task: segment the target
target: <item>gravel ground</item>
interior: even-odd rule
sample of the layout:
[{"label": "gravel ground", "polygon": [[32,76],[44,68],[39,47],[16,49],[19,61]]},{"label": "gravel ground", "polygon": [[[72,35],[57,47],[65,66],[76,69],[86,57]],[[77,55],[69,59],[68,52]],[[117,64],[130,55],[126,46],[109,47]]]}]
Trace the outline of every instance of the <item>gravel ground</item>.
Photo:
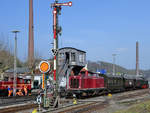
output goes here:
[{"label": "gravel ground", "polygon": [[131,98],[124,99],[120,101],[116,101],[115,98],[114,100],[112,96],[112,98],[109,102],[109,106],[106,107],[102,109],[97,109],[96,111],[88,112],[91,113],[113,113],[119,110],[124,110],[129,108],[133,105],[144,102],[145,101],[150,100],[150,94],[144,94],[140,96],[138,96],[134,98],[133,97]]}]

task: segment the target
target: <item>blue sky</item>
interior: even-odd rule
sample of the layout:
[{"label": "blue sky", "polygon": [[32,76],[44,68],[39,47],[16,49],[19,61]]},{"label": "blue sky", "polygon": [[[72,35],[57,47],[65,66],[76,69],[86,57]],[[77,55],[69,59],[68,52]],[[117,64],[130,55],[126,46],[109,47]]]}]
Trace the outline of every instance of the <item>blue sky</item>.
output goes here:
[{"label": "blue sky", "polygon": [[[98,61],[98,60],[103,61],[112,62],[112,54],[115,53],[117,54],[116,59],[116,64],[117,64],[130,69],[135,68],[135,49],[136,41],[139,41],[140,55],[140,68],[145,69],[150,69],[150,64],[149,60],[150,56],[150,43],[149,45],[150,39],[150,0],[72,0],[74,6],[70,7],[62,7],[62,14],[59,18],[59,22],[63,29],[61,38],[59,36],[59,47],[70,46],[83,50],[87,51],[87,60]],[[10,45],[15,41],[13,39],[14,35],[10,31],[17,29],[21,31],[18,36],[18,57],[22,60],[27,60],[28,28],[28,18],[29,13],[28,4],[28,0],[0,0],[0,32],[1,36],[3,35]],[[34,29],[35,49],[40,55],[46,59],[50,57],[51,53],[50,51],[52,47],[51,42],[53,42],[52,27],[52,10],[49,5],[55,0],[34,0]],[[60,2],[66,2],[69,0],[60,0]],[[13,51],[13,48],[10,49]]]}]

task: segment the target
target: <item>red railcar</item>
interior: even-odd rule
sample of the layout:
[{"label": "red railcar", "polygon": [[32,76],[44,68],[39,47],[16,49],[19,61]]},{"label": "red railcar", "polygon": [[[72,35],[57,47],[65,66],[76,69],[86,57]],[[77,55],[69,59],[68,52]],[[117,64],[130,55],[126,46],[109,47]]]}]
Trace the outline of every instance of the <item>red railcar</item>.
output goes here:
[{"label": "red railcar", "polygon": [[97,73],[90,72],[86,73],[87,72],[82,72],[78,75],[72,76],[69,77],[69,89],[67,91],[68,95],[76,94],[78,96],[82,96],[95,95],[100,94],[103,90],[107,89],[104,86],[104,78],[99,76]]},{"label": "red railcar", "polygon": [[[13,88],[13,78],[6,78],[2,81],[0,81],[0,96],[7,96],[8,94],[8,88],[14,89]],[[16,90],[18,91],[20,88],[23,92],[23,88],[26,86],[29,93],[31,92],[31,79],[29,78],[17,77],[17,81]]]}]

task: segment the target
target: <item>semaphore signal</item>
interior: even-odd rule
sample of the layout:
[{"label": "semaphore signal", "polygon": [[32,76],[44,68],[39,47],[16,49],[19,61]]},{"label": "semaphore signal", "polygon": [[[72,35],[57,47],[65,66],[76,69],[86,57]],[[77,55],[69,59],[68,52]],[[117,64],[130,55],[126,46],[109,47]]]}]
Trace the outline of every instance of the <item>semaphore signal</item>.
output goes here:
[{"label": "semaphore signal", "polygon": [[54,51],[52,51],[54,54],[53,53],[54,57],[54,67],[53,71],[54,83],[54,89],[55,93],[54,91],[55,94],[54,94],[56,98],[56,102],[54,102],[58,104],[54,105],[54,107],[57,107],[59,103],[59,99],[57,98],[59,98],[58,91],[58,54],[57,54],[59,49],[58,48],[58,35],[59,35],[61,31],[61,27],[59,26],[58,25],[58,15],[60,15],[62,5],[63,6],[67,6],[71,7],[72,6],[72,2],[70,1],[71,2],[62,3],[58,3],[58,0],[54,0],[56,1],[52,4],[51,5],[52,9],[53,7],[53,34],[54,42],[54,46],[52,50]]},{"label": "semaphore signal", "polygon": [[71,7],[72,6],[72,2],[70,1],[71,2],[63,3],[56,3],[52,4],[52,7],[59,6],[70,6]]}]

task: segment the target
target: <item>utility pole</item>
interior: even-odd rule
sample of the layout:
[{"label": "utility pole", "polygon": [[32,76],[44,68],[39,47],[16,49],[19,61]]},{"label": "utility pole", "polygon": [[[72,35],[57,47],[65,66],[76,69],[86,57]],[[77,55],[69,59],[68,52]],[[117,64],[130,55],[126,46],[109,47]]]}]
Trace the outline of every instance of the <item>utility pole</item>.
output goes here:
[{"label": "utility pole", "polygon": [[113,75],[115,75],[116,74],[115,69],[115,61],[116,59],[115,58],[116,54],[112,54],[113,58]]},{"label": "utility pole", "polygon": [[139,74],[139,45],[137,40],[136,45],[136,76],[140,75]]},{"label": "utility pole", "polygon": [[59,101],[58,86],[58,36],[61,32],[61,28],[58,23],[58,16],[61,15],[61,7],[64,6],[72,6],[72,2],[62,3],[58,3],[58,0],[54,0],[56,1],[52,4],[51,5],[52,9],[53,7],[53,32],[54,42],[54,46],[52,50],[54,57],[54,72],[53,70],[54,78],[54,93],[56,94],[54,94],[56,98],[55,100],[54,107],[58,107]]},{"label": "utility pole", "polygon": [[34,59],[34,35],[33,28],[34,30],[33,21],[33,0],[29,0],[29,33],[28,48],[28,64],[30,69],[34,68],[33,67]]},{"label": "utility pole", "polygon": [[20,31],[13,31],[11,32],[15,34],[15,43],[14,56],[14,73],[13,86],[13,96],[16,96],[16,85],[17,71],[17,33]]}]

